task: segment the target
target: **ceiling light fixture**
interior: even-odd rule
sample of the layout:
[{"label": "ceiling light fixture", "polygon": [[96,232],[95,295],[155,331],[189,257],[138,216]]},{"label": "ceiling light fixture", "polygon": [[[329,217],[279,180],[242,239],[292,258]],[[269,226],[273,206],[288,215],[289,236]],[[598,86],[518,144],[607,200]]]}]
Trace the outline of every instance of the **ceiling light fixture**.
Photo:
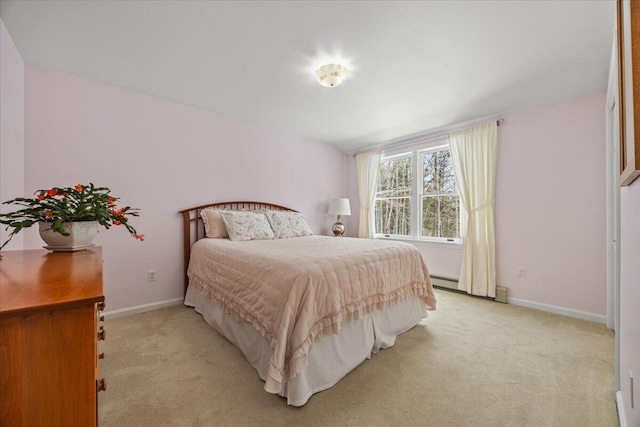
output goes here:
[{"label": "ceiling light fixture", "polygon": [[342,65],[338,64],[325,64],[315,71],[317,80],[320,84],[326,87],[336,87],[343,83],[346,79],[348,74],[347,68]]}]

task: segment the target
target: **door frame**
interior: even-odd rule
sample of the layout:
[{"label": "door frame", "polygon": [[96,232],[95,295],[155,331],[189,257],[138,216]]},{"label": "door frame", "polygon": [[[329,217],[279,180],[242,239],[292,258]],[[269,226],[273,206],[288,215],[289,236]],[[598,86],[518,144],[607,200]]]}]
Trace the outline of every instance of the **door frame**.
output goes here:
[{"label": "door frame", "polygon": [[620,251],[619,247],[620,235],[620,219],[619,215],[620,199],[619,174],[620,169],[619,158],[620,137],[619,100],[617,42],[614,35],[614,42],[612,52],[606,101],[606,231],[607,289],[607,328],[614,330],[615,342],[615,375],[616,391],[620,390],[620,342],[619,338],[620,306],[619,296],[620,292]]}]

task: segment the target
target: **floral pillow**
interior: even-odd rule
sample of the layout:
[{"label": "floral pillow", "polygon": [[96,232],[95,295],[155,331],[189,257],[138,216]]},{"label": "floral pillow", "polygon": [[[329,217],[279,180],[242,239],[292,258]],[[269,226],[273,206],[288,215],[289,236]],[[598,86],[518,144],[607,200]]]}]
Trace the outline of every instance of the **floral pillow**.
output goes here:
[{"label": "floral pillow", "polygon": [[205,229],[205,233],[206,237],[211,238],[229,238],[229,235],[219,209],[211,208],[204,208],[200,213]]},{"label": "floral pillow", "polygon": [[297,212],[267,211],[265,214],[268,219],[275,236],[275,238],[286,238],[312,235],[313,234],[306,221],[304,216]]},{"label": "floral pillow", "polygon": [[250,211],[226,211],[222,210],[220,213],[229,235],[230,240],[235,241],[260,240],[274,239],[274,234],[265,215],[261,213],[257,213]]}]

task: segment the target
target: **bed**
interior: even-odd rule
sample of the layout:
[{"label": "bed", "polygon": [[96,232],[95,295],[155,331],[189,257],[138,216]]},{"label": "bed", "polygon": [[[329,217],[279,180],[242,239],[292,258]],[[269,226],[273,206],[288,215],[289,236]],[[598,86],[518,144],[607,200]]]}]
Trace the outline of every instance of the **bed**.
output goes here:
[{"label": "bed", "polygon": [[[294,237],[280,238],[277,218],[301,218],[295,210],[274,204],[257,202],[225,202],[205,205],[183,210],[185,279],[185,304],[194,308],[210,326],[224,336],[241,351],[263,381],[265,391],[285,397],[290,405],[303,406],[314,393],[330,388],[373,353],[393,345],[397,336],[418,324],[436,304],[427,268],[418,250],[413,246],[402,242],[309,235],[310,230]],[[212,220],[207,220],[212,211],[227,218],[265,216],[271,223],[276,238],[236,240],[225,238],[202,238],[209,234]],[[233,238],[232,224],[226,223]]]}]

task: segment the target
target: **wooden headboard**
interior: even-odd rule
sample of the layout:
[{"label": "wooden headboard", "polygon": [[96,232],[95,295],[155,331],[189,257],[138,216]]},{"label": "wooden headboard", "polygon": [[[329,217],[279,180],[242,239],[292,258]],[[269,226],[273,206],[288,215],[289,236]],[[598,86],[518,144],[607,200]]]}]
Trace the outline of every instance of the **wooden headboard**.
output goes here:
[{"label": "wooden headboard", "polygon": [[187,272],[191,249],[191,246],[198,240],[205,237],[204,228],[200,214],[201,210],[207,208],[211,208],[229,210],[264,210],[285,211],[298,212],[294,210],[283,206],[270,203],[249,201],[232,201],[228,202],[220,202],[199,206],[179,211],[183,216],[184,238],[183,243],[184,265],[184,293],[186,294],[188,283],[188,279]]}]

